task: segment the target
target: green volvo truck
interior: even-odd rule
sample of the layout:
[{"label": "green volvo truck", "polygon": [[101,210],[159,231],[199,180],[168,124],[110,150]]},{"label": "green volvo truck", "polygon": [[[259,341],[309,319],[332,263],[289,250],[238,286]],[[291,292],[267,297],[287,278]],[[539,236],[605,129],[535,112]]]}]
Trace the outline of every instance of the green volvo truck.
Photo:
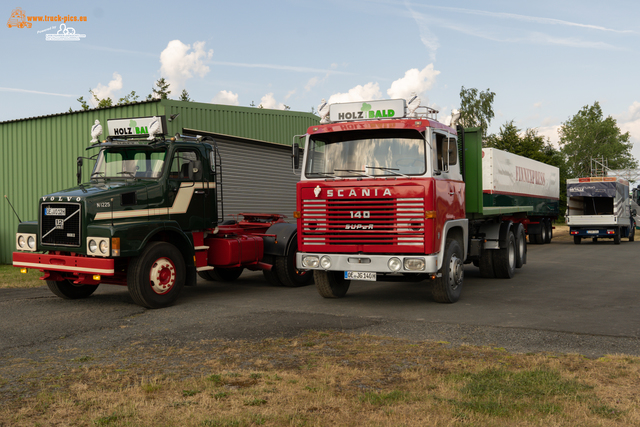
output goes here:
[{"label": "green volvo truck", "polygon": [[[13,264],[26,272],[28,268],[40,270],[50,290],[59,297],[68,299],[87,298],[102,284],[126,285],[134,302],[148,308],[160,308],[175,302],[184,286],[195,286],[198,276],[210,280],[230,281],[238,278],[244,269],[261,270],[270,283],[294,286],[307,285],[312,278],[311,273],[294,268],[297,248],[296,226],[285,222],[283,215],[263,213],[243,213],[234,221],[222,221],[221,162],[215,140],[198,137],[165,137],[166,119],[162,116],[108,120],[108,137],[102,142],[97,141],[103,130],[98,120],[92,128],[93,143],[86,150],[98,152],[89,157],[78,157],[77,187],[42,196],[39,201],[38,220],[21,222],[18,227]],[[83,164],[88,160],[95,161],[89,182],[81,182]]]}]

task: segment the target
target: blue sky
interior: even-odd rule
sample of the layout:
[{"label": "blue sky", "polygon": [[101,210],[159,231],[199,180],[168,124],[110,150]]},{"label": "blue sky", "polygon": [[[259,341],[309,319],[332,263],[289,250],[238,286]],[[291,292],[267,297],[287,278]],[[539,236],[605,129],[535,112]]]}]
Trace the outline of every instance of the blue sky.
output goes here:
[{"label": "blue sky", "polygon": [[592,1],[414,1],[393,0],[253,1],[168,2],[143,3],[116,1],[98,3],[83,1],[15,1],[0,8],[0,16],[7,21],[17,6],[29,16],[86,16],[86,22],[66,23],[82,36],[79,41],[52,41],[45,39],[61,30],[60,22],[34,22],[31,28],[9,28],[4,24],[1,30],[3,67],[0,78],[0,121],[57,113],[80,108],[77,97],[90,98],[89,89],[117,100],[134,90],[144,99],[161,75],[171,83],[171,96],[176,98],[184,87],[194,101],[281,108],[285,105],[296,111],[311,111],[324,98],[331,101],[395,98],[418,92],[423,104],[439,109],[441,122],[458,106],[461,86],[496,92],[491,132],[495,132],[510,119],[521,129],[536,128],[553,142],[558,141],[557,128],[584,107],[599,101],[606,116],[614,116],[623,132],[630,131],[636,158],[640,159],[640,23],[640,3],[633,1],[596,2]]}]

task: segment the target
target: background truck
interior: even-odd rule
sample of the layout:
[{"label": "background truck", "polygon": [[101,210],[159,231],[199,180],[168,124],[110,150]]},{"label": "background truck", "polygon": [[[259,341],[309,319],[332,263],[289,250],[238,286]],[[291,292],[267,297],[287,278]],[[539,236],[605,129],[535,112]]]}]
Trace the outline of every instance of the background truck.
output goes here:
[{"label": "background truck", "polygon": [[567,180],[567,209],[566,222],[570,228],[570,234],[574,236],[574,244],[580,244],[582,239],[590,238],[595,242],[601,238],[612,238],[615,244],[620,244],[621,238],[625,237],[634,242],[635,230],[635,222],[634,217],[636,212],[631,208],[631,204],[628,181],[621,178],[609,177],[586,177]]},{"label": "background truck", "polygon": [[530,243],[539,244],[551,243],[553,233],[553,221],[557,219],[559,214],[559,193],[560,187],[559,168],[521,156],[493,148],[483,148],[482,153],[483,183],[483,206],[513,206],[530,205],[534,208],[524,216],[515,216],[510,220],[524,225]]},{"label": "background truck", "polygon": [[[177,299],[183,287],[196,285],[197,274],[206,279],[228,281],[236,279],[244,269],[263,270],[266,278],[272,283],[295,286],[309,283],[312,275],[294,268],[297,245],[295,224],[284,223],[282,215],[244,212],[237,221],[222,221],[221,161],[215,141],[211,139],[180,137],[164,138],[165,117],[148,117],[131,119],[108,120],[109,136],[102,144],[96,141],[102,130],[97,120],[92,129],[93,143],[87,150],[96,149],[98,153],[88,158],[78,157],[78,186],[40,197],[38,221],[20,222],[16,236],[17,252],[13,252],[13,265],[23,269],[34,268],[43,272],[43,278],[54,294],[67,299],[85,298],[91,295],[101,283],[127,286],[134,301],[144,307],[157,308],[169,305]],[[89,182],[81,183],[81,169],[85,159],[96,160]]]},{"label": "background truck", "polygon": [[297,186],[298,267],[313,270],[316,287],[324,298],[338,298],[346,294],[352,280],[417,281],[428,279],[432,284],[432,294],[435,301],[452,303],[459,299],[463,283],[464,263],[474,263],[483,277],[511,278],[526,261],[526,236],[527,212],[535,211],[529,199],[515,180],[517,161],[513,166],[511,186],[500,181],[500,191],[514,195],[508,200],[493,194],[484,195],[481,131],[477,129],[455,129],[437,121],[437,111],[420,105],[415,96],[407,103],[403,99],[327,105],[320,106],[321,125],[309,127],[307,134],[295,137],[293,147],[294,164],[298,163],[300,152],[299,140],[306,139],[300,181]]}]

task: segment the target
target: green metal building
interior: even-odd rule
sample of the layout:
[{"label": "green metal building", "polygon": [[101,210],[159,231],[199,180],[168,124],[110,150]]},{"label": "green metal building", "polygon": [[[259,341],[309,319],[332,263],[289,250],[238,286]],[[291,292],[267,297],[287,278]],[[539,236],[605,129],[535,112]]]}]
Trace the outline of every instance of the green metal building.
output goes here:
[{"label": "green metal building", "polygon": [[[310,113],[178,101],[163,99],[97,109],[0,122],[0,188],[14,206],[21,220],[37,220],[38,200],[40,196],[76,186],[76,160],[78,156],[88,157],[97,151],[85,151],[89,145],[91,128],[97,119],[106,131],[108,119],[165,115],[169,134],[183,133],[188,129],[214,136],[221,152],[225,208],[223,213],[256,212],[281,213],[290,217],[295,209],[295,184],[298,179],[291,170],[291,147],[293,136],[306,133],[307,127],[319,124],[319,117]],[[7,201],[3,201],[0,218],[0,264],[10,264],[15,246],[15,237],[18,221]],[[83,182],[88,180],[94,163],[86,161],[83,168]]]}]

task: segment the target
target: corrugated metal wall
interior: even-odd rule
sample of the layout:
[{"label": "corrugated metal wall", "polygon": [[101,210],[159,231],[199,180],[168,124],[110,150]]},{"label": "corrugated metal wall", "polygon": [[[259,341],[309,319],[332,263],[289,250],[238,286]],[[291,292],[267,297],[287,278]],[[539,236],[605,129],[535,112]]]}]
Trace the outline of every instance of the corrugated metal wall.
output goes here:
[{"label": "corrugated metal wall", "polygon": [[[158,100],[113,107],[18,120],[0,123],[0,192],[9,198],[23,221],[37,219],[38,198],[43,195],[76,186],[76,157],[81,156],[91,156],[96,150],[86,151],[90,138],[90,129],[96,119],[100,120],[106,133],[106,119],[145,116],[179,114],[176,119],[168,123],[169,134],[181,133],[183,128],[198,129],[281,144],[290,146],[293,135],[305,133],[308,127],[318,123],[318,118],[310,113],[306,113],[166,100]],[[226,166],[236,155],[232,149],[228,155],[223,152],[223,165],[225,175],[232,175],[223,182],[229,182],[225,189],[231,188],[233,180],[244,183],[247,177],[259,176],[262,181],[270,174],[266,167],[268,162],[253,163],[256,155],[258,159],[279,155],[254,149],[245,153],[237,167]],[[3,200],[0,212],[0,264],[11,264],[11,254],[15,248],[15,237],[18,221],[7,202]],[[273,152],[282,153],[282,159],[272,158],[277,170],[282,168],[281,162],[287,163],[286,170],[290,173],[289,151],[277,149]],[[288,206],[292,202],[283,201],[284,205],[276,208],[291,218],[295,204]],[[83,180],[87,180],[94,162],[86,161],[83,170]],[[242,204],[243,193],[253,190],[247,189],[238,192],[238,209],[245,210]],[[279,178],[274,178],[273,185],[282,185]],[[231,213],[232,204],[224,212]]]}]

